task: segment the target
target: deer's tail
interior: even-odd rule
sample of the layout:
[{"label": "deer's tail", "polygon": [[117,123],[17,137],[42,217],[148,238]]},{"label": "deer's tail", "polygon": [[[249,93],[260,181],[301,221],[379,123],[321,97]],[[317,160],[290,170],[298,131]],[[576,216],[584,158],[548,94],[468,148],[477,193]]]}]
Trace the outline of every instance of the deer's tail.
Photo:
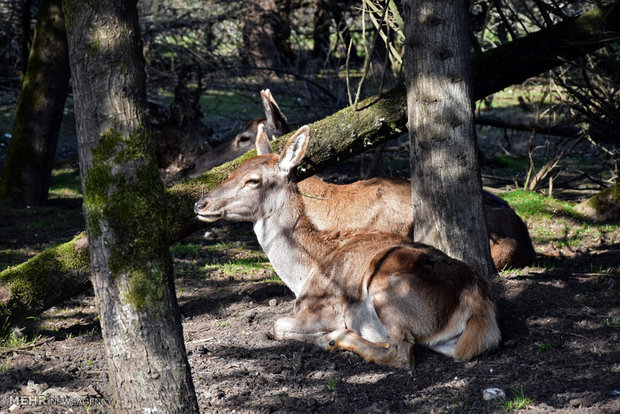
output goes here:
[{"label": "deer's tail", "polygon": [[466,289],[461,296],[461,301],[470,309],[471,315],[466,323],[465,329],[461,335],[454,349],[454,357],[458,359],[468,359],[494,348],[499,344],[501,335],[496,318],[496,309],[494,304],[478,289]]}]

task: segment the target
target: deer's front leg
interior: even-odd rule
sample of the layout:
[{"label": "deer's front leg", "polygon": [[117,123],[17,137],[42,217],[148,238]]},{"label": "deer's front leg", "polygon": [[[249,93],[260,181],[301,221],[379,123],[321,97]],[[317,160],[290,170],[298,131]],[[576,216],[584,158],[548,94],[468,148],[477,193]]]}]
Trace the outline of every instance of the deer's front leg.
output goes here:
[{"label": "deer's front leg", "polygon": [[310,343],[319,345],[321,338],[327,335],[327,330],[323,329],[316,330],[316,326],[311,327],[304,323],[296,317],[284,317],[276,320],[274,327],[274,337],[278,340],[295,340],[307,343]]}]

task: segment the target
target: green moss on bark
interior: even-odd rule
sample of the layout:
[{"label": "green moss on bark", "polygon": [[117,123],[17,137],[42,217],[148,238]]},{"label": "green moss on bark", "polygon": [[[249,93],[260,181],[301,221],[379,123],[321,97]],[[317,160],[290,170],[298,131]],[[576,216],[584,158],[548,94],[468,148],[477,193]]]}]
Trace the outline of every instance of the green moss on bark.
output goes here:
[{"label": "green moss on bark", "polygon": [[6,269],[0,273],[0,283],[4,292],[9,294],[0,303],[0,315],[10,322],[16,322],[23,319],[27,316],[49,307],[48,298],[53,301],[51,305],[55,304],[60,299],[69,298],[85,289],[89,284],[90,261],[84,234],[79,234],[73,240],[48,249],[27,262]]},{"label": "green moss on bark", "polygon": [[[120,284],[119,276],[126,280],[125,300],[139,310],[157,310],[156,302],[160,300],[163,294],[163,278],[168,270],[167,250],[169,243],[166,217],[162,209],[164,205],[164,188],[153,156],[147,156],[149,135],[142,129],[135,130],[127,139],[119,130],[113,128],[101,136],[99,144],[93,151],[93,165],[86,176],[85,185],[84,204],[87,215],[89,235],[96,238],[104,237],[103,243],[108,246],[110,254],[108,266],[112,276]],[[102,228],[110,229],[110,235],[103,234]]]},{"label": "green moss on bark", "polygon": [[72,30],[75,24],[76,17],[82,8],[88,7],[91,2],[90,0],[62,0],[62,7],[65,18],[65,23],[67,30]]},{"label": "green moss on bark", "polygon": [[596,195],[584,201],[575,207],[575,210],[581,214],[591,219],[598,221],[607,221],[620,220],[620,184],[616,183],[616,184],[602,191]]}]

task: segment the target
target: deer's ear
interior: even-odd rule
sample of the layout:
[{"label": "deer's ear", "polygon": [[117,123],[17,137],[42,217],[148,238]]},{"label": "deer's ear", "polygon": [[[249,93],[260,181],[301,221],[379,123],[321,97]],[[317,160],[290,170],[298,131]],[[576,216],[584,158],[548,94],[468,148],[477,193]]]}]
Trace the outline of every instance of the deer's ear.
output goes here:
[{"label": "deer's ear", "polygon": [[266,127],[269,139],[272,140],[275,138],[274,134],[281,135],[290,131],[288,121],[286,117],[282,112],[272,95],[269,89],[265,89],[260,91],[263,106],[267,122]]},{"label": "deer's ear", "polygon": [[265,89],[260,91],[261,98],[264,111],[266,117],[267,123],[273,131],[274,123],[274,116],[271,104],[273,98],[269,89]]},{"label": "deer's ear", "polygon": [[278,166],[284,172],[288,172],[290,171],[301,162],[306,153],[308,146],[310,135],[310,131],[308,126],[303,126],[290,138],[279,156]]},{"label": "deer's ear", "polygon": [[263,155],[272,153],[268,137],[263,124],[261,123],[258,127],[258,133],[257,131],[256,141],[255,146],[256,144],[257,155]]}]

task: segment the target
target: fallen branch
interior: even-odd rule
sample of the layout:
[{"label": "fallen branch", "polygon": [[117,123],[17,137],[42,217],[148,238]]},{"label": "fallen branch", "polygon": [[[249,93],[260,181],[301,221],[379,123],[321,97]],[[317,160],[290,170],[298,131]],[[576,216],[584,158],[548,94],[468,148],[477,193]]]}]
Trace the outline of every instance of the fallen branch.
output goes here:
[{"label": "fallen branch", "polygon": [[505,119],[493,116],[485,115],[480,115],[475,117],[475,123],[481,125],[525,131],[534,131],[538,133],[563,137],[573,137],[581,131],[581,128],[568,125],[544,125],[533,121],[519,120]]}]

